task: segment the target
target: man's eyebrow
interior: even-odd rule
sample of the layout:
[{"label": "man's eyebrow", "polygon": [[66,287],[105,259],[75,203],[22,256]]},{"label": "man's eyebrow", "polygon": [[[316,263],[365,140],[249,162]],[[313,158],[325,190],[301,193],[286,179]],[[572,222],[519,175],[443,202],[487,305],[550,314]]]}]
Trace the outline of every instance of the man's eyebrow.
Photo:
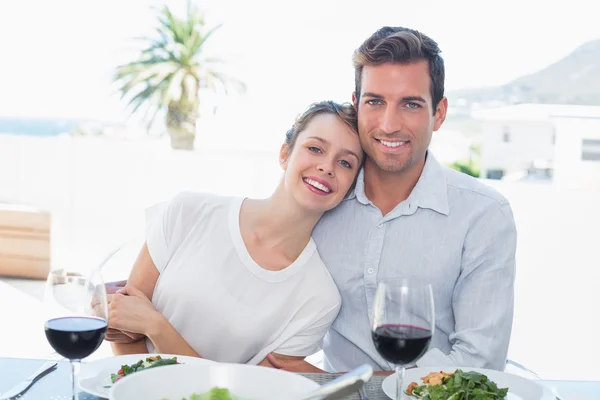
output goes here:
[{"label": "man's eyebrow", "polygon": [[[416,101],[426,103],[426,101],[423,97],[419,96],[406,96],[401,99],[401,100],[405,102]],[[379,99],[384,99],[384,96],[382,95],[371,92],[365,92],[364,94],[363,92],[363,97],[369,97]]]},{"label": "man's eyebrow", "polygon": [[385,97],[382,95],[371,92],[366,92],[361,96],[366,97],[371,97],[375,98],[382,99]]},{"label": "man's eyebrow", "polygon": [[[404,96],[401,100],[405,102],[412,101],[417,101],[423,103],[427,103],[427,100],[420,96]],[[375,99],[383,99],[386,97],[384,96],[376,93],[370,92],[364,92],[362,97],[371,97]]]},{"label": "man's eyebrow", "polygon": [[402,98],[403,101],[417,101],[421,102],[426,103],[426,101],[423,97],[419,96],[407,96]]}]

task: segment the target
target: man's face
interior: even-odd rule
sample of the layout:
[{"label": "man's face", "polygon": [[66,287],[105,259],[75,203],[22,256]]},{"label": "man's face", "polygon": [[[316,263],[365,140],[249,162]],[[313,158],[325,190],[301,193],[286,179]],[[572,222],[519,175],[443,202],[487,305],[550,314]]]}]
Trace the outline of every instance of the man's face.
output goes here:
[{"label": "man's face", "polygon": [[389,63],[376,66],[367,66],[363,67],[360,99],[353,93],[353,101],[358,111],[358,122],[361,145],[368,156],[367,163],[374,163],[379,169],[389,172],[405,172],[422,164],[432,136],[432,132],[438,130],[445,118],[447,107],[447,99],[442,99],[436,108],[435,115],[432,111],[432,100],[430,92],[430,78],[427,60],[406,64]]}]

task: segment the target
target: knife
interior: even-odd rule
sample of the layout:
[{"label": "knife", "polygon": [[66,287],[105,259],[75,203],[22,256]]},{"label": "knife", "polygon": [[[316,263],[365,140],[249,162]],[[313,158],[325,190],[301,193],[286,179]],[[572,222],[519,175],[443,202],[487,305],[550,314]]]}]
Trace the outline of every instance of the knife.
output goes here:
[{"label": "knife", "polygon": [[32,375],[20,383],[16,385],[6,392],[2,393],[0,396],[0,400],[10,400],[22,394],[27,391],[30,387],[40,379],[46,375],[53,371],[57,368],[57,362],[52,361],[46,363]]}]

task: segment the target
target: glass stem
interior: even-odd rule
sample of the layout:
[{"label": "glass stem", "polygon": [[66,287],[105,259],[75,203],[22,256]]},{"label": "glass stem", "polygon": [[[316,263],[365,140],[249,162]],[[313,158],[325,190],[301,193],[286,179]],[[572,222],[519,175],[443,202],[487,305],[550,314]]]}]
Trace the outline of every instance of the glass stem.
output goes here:
[{"label": "glass stem", "polygon": [[70,360],[71,370],[72,395],[72,400],[77,400],[79,399],[78,392],[79,387],[77,381],[80,364],[79,360]]},{"label": "glass stem", "polygon": [[402,387],[403,389],[403,384],[405,371],[405,367],[403,366],[397,366],[395,367],[396,375],[396,400],[402,400],[404,397]]}]

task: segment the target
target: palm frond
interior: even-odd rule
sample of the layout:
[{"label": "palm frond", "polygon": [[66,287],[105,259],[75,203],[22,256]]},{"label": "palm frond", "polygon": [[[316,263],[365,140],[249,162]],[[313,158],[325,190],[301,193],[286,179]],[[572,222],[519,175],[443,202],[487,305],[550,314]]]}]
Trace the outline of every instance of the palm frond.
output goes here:
[{"label": "palm frond", "polygon": [[162,63],[146,68],[139,68],[139,66],[128,67],[118,72],[117,76],[120,77],[121,87],[120,86],[121,98],[122,98],[139,85],[158,85],[166,77],[181,69],[179,69],[176,65],[168,63]]},{"label": "palm frond", "polygon": [[149,127],[161,109],[166,109],[172,102],[179,103],[183,101],[189,104],[198,104],[201,89],[208,89],[228,94],[230,90],[244,92],[246,88],[242,82],[230,77],[223,71],[224,61],[218,58],[205,56],[203,51],[207,42],[223,25],[208,28],[203,14],[190,7],[184,18],[177,17],[166,5],[158,10],[157,23],[155,30],[155,37],[144,37],[138,38],[146,43],[136,60],[117,66],[113,78],[123,99],[127,99],[127,106],[133,114],[145,107],[144,119],[149,119]]},{"label": "palm frond", "polygon": [[236,79],[224,73],[215,70],[207,71],[206,76],[205,87],[212,90],[217,91],[222,91],[225,95],[229,95],[232,89],[239,93],[243,93],[247,90],[246,86],[243,82]]}]

